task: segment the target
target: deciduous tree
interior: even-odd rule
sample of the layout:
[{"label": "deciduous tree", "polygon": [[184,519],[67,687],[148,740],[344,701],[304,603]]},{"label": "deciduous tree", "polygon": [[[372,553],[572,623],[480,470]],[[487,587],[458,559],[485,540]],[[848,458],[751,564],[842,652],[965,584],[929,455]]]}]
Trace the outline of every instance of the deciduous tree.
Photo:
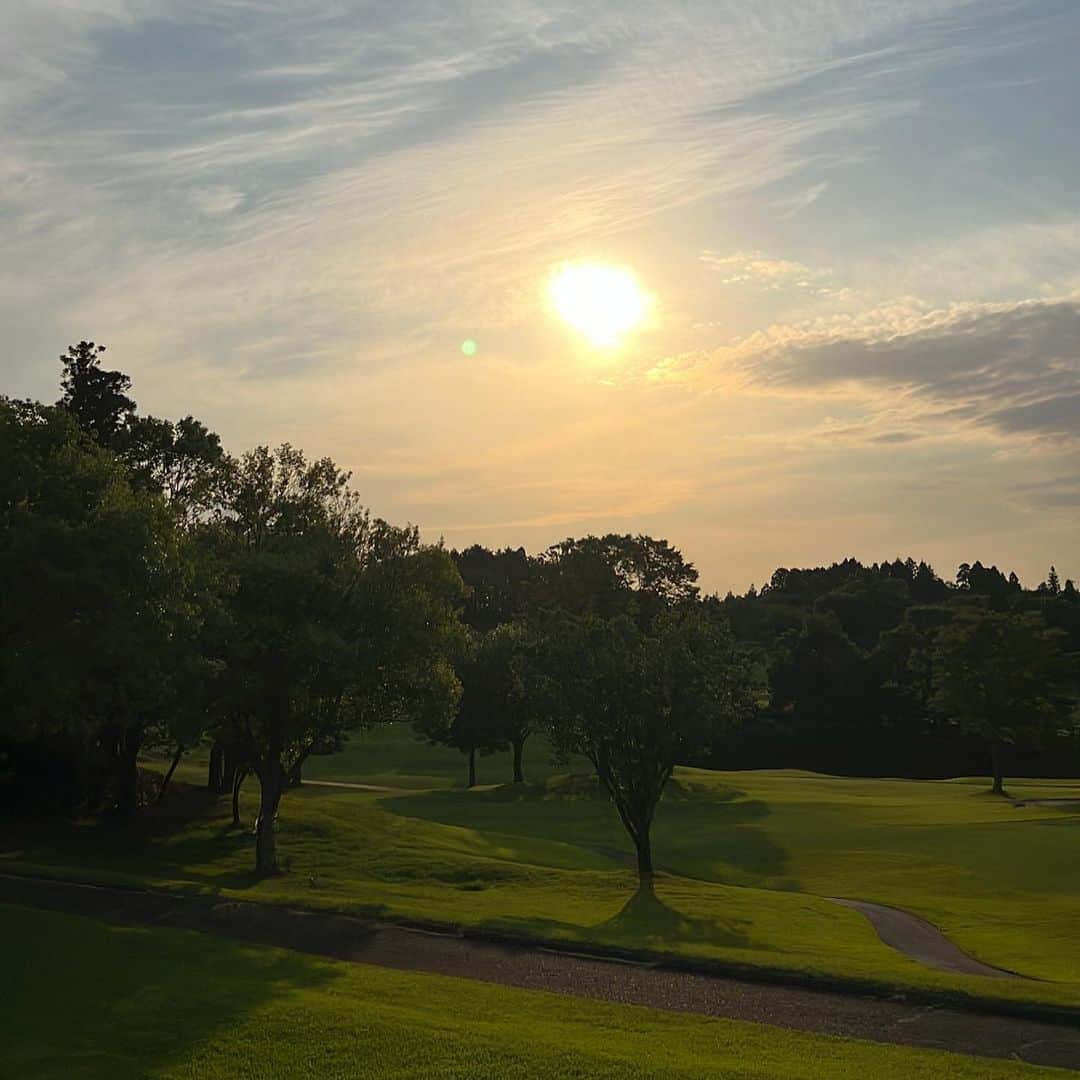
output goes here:
[{"label": "deciduous tree", "polygon": [[934,703],[941,712],[984,739],[990,751],[994,794],[1004,795],[1002,751],[1005,745],[1030,744],[1064,724],[1070,708],[1060,689],[1067,674],[1060,633],[1048,630],[1040,617],[1032,615],[987,613],[975,618],[957,621],[943,629],[938,636],[934,657],[933,680]]},{"label": "deciduous tree", "polygon": [[720,732],[740,721],[753,706],[750,667],[738,651],[724,620],[697,604],[685,604],[657,615],[648,631],[625,613],[609,619],[593,614],[552,614],[545,628],[550,679],[555,689],[556,708],[552,721],[552,740],[563,753],[581,753],[592,763],[634,845],[640,881],[647,886],[653,875],[651,828],[656,807],[676,765],[705,750]]},{"label": "deciduous tree", "polygon": [[233,730],[246,748],[245,758],[261,783],[260,809],[256,827],[256,872],[277,872],[274,821],[288,776],[316,745],[375,722],[450,716],[460,689],[449,661],[457,642],[456,606],[463,598],[461,579],[445,551],[421,545],[415,528],[396,528],[370,516],[349,486],[349,476],[327,459],[310,462],[297,450],[285,445],[275,452],[260,447],[240,460],[221,536],[236,584],[231,602],[232,622],[226,653]]}]

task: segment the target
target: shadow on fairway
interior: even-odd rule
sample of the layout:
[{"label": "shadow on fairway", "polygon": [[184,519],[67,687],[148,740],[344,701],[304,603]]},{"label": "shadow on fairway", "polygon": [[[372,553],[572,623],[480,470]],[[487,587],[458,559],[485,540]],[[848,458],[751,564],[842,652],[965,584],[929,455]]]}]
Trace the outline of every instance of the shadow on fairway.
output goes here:
[{"label": "shadow on fairway", "polygon": [[[474,791],[454,790],[421,793],[382,799],[379,805],[395,815],[473,829],[481,834],[494,835],[522,862],[546,865],[551,853],[528,843],[539,840],[572,845],[615,866],[633,866],[633,849],[607,796],[592,776],[561,776],[545,783],[512,785]],[[719,788],[673,780],[668,786],[657,810],[653,834],[654,855],[660,868],[677,875],[728,884],[795,890],[799,884],[787,876],[790,855],[768,832],[769,805],[734,788]],[[516,847],[507,838],[518,837]],[[609,868],[598,862],[596,869]]]},{"label": "shadow on fairway", "polygon": [[653,887],[640,886],[614,915],[598,923],[590,925],[537,917],[522,918],[510,917],[498,919],[499,926],[528,937],[613,946],[629,949],[646,949],[669,952],[677,951],[680,946],[698,946],[767,949],[760,941],[751,942],[747,932],[751,921],[744,919],[709,919],[687,913],[661,898]]},{"label": "shadow on fairway", "polygon": [[224,1032],[241,1030],[246,1018],[258,1015],[270,1001],[297,991],[324,987],[339,976],[336,968],[313,957],[170,929],[114,925],[87,918],[13,907],[0,907],[0,939],[5,959],[5,982],[15,990],[0,1036],[5,1076],[108,1077],[112,1080],[136,1080],[170,1067],[187,1075],[184,1065],[195,1048],[212,1042]]},{"label": "shadow on fairway", "polygon": [[664,870],[681,876],[725,884],[788,890],[798,890],[798,882],[787,876],[790,860],[787,850],[776,841],[768,828],[769,804],[761,800],[746,798],[740,790],[728,789],[703,796],[694,791],[677,786],[671,794],[667,792],[657,809],[653,830],[653,856]]},{"label": "shadow on fairway", "polygon": [[670,906],[657,896],[654,887],[643,884],[614,917],[594,928],[604,936],[611,936],[623,941],[655,942],[706,943],[714,946],[747,947],[749,939],[743,928],[749,925],[748,920],[731,920],[720,922],[689,915]]}]

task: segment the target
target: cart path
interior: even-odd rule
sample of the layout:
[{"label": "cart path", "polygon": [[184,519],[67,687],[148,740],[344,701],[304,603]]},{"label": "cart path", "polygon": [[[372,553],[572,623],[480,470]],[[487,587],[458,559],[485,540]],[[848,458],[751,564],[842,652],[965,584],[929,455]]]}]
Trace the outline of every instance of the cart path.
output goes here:
[{"label": "cart path", "polygon": [[183,896],[0,874],[0,901],[98,918],[120,924],[148,924],[195,930],[359,963],[473,979],[513,987],[576,995],[608,1001],[755,1022],[810,1032],[953,1051],[971,1055],[1013,1059],[1080,1070],[1080,1020],[1054,1022],[911,1004],[903,1001],[751,981],[671,967],[626,963],[554,949],[506,944],[428,932],[330,913],[315,913],[211,897]]},{"label": "cart path", "polygon": [[839,898],[828,898],[833,902],[859,911],[870,921],[882,942],[928,967],[957,974],[974,975],[998,978],[1020,978],[1016,973],[985,964],[970,956],[943,935],[933,924],[902,910],[869,902]]}]

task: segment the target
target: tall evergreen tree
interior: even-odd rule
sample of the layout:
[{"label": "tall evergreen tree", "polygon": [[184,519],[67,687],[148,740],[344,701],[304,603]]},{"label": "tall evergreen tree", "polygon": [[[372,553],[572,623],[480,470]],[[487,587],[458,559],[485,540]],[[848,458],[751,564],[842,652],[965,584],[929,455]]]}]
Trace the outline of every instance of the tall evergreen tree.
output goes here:
[{"label": "tall evergreen tree", "polygon": [[119,371],[102,369],[100,358],[107,347],[84,340],[70,347],[60,358],[63,368],[61,379],[63,394],[58,404],[71,413],[82,427],[89,432],[104,446],[111,446],[128,418],[135,412],[135,401],[128,396],[131,386],[131,378]]}]

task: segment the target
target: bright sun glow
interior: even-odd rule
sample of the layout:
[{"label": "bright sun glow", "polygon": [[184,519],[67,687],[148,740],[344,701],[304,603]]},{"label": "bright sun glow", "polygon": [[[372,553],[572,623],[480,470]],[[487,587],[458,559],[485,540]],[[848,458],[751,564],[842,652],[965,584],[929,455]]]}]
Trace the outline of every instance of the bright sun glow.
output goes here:
[{"label": "bright sun glow", "polygon": [[596,264],[568,265],[557,270],[550,283],[550,295],[558,314],[570,325],[579,331],[597,348],[613,348],[619,345],[624,335],[642,323],[648,311],[650,300],[631,273],[621,268]]}]

